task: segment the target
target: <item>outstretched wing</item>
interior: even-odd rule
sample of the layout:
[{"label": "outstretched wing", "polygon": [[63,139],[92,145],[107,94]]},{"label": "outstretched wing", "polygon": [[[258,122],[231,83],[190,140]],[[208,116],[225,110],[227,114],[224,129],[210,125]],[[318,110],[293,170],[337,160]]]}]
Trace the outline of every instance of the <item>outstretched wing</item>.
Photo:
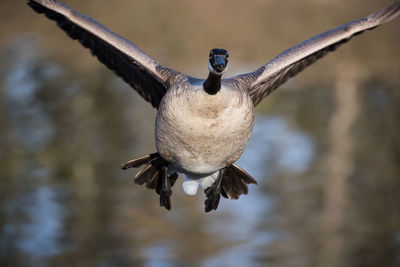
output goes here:
[{"label": "outstretched wing", "polygon": [[300,72],[328,53],[338,48],[339,46],[348,41],[354,36],[360,34],[366,30],[370,30],[382,24],[391,20],[400,14],[400,0],[397,0],[395,3],[364,18],[348,23],[315,36],[283,52],[262,67],[253,72],[236,76],[231,79],[234,81],[243,84],[247,89],[255,105],[286,81]]},{"label": "outstretched wing", "polygon": [[170,75],[175,72],[160,65],[146,54],[134,44],[92,19],[78,12],[66,5],[53,0],[28,0],[28,5],[32,7],[36,12],[45,14],[50,19],[56,21],[58,26],[62,29],[73,39],[78,40],[85,47],[90,49],[91,53],[99,59],[105,65],[112,70],[133,88],[147,101],[157,108],[168,87],[168,83]]}]

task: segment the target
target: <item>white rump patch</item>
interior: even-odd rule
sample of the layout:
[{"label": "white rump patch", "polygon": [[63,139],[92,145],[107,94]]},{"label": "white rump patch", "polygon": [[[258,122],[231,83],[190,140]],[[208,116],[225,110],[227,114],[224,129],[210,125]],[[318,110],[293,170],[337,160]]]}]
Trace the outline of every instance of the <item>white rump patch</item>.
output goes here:
[{"label": "white rump patch", "polygon": [[184,192],[189,195],[196,195],[198,189],[199,183],[198,181],[194,180],[187,179],[186,174],[184,179],[184,181],[182,185],[183,187]]},{"label": "white rump patch", "polygon": [[199,186],[204,190],[211,186],[216,180],[217,179],[220,172],[216,171],[215,173],[210,174],[206,176],[195,176],[193,177],[186,174],[185,175],[183,184],[182,184],[184,192],[189,195],[196,195]]}]

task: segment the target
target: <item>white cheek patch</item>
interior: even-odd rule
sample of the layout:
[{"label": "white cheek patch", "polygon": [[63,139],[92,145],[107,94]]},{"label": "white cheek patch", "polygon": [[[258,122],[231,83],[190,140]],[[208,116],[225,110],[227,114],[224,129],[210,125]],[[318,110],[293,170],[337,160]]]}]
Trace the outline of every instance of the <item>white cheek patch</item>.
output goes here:
[{"label": "white cheek patch", "polygon": [[208,62],[208,68],[210,72],[217,75],[221,75],[225,73],[228,67],[227,65],[226,68],[223,70],[225,71],[219,72],[215,71],[209,61]]}]

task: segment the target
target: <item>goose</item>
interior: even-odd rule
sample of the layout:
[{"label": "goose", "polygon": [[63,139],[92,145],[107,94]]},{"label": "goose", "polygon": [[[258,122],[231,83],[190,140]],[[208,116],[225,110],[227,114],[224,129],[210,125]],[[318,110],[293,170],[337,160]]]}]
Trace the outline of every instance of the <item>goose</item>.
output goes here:
[{"label": "goose", "polygon": [[180,173],[184,175],[183,188],[186,194],[195,195],[200,186],[206,194],[205,212],[218,209],[220,196],[231,199],[238,199],[240,195],[248,193],[248,184],[258,184],[249,174],[235,164],[242,153],[251,135],[254,119],[254,107],[263,99],[285,82],[330,52],[335,50],[354,36],[378,26],[393,19],[400,14],[400,0],[364,18],[355,20],[317,35],[286,50],[255,71],[224,79],[222,77],[227,67],[229,55],[225,49],[215,48],[210,51],[208,62],[209,75],[206,79],[195,78],[161,65],[146,54],[134,44],[91,18],[80,13],[68,6],[55,0],[28,0],[27,4],[35,11],[43,14],[53,21],[73,39],[77,40],[104,64],[124,80],[157,110],[155,125],[156,152],[124,163],[120,168],[125,169],[143,167],[134,177],[134,182],[141,185],[146,184],[147,188],[155,190],[160,197],[160,206],[170,210],[172,189]]}]

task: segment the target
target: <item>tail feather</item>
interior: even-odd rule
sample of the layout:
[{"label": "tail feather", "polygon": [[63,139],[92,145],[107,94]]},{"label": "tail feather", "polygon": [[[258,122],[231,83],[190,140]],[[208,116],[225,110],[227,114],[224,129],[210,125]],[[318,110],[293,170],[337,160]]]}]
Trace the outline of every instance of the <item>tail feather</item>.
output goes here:
[{"label": "tail feather", "polygon": [[131,160],[121,165],[121,169],[136,168],[141,166],[145,164],[149,164],[153,159],[157,158],[158,153],[154,153],[132,160]]},{"label": "tail feather", "polygon": [[146,183],[146,187],[149,189],[156,189],[158,185],[159,181],[160,172],[158,169],[153,176],[149,179],[148,179]]},{"label": "tail feather", "polygon": [[134,183],[141,185],[146,184],[147,188],[155,190],[160,196],[160,206],[164,206],[168,211],[171,207],[171,201],[170,199],[172,192],[171,188],[175,183],[178,177],[178,173],[173,173],[172,175],[168,175],[168,162],[163,159],[158,153],[154,153],[143,157],[129,161],[121,165],[121,169],[135,168],[140,166],[145,165],[134,177]]},{"label": "tail feather", "polygon": [[[157,157],[153,159],[152,159],[148,164],[135,175],[134,179],[135,183],[142,185],[145,183],[148,188],[151,188],[151,181],[155,179],[160,171],[163,165],[163,161],[161,157]],[[140,160],[146,158],[144,157],[141,158],[137,160],[143,162],[144,162],[144,160]],[[151,155],[148,156],[151,157]]]},{"label": "tail feather", "polygon": [[233,170],[234,168],[235,173],[241,177],[239,178],[248,184],[254,184],[258,185],[257,181],[249,174],[241,168],[235,164],[230,165],[230,166]]},{"label": "tail feather", "polygon": [[[134,180],[135,183],[141,185],[146,184],[147,188],[155,190],[160,196],[160,205],[165,207],[167,209],[171,209],[170,197],[172,193],[171,187],[174,185],[178,177],[176,172],[171,175],[168,175],[168,162],[163,159],[157,152],[143,157],[129,161],[121,165],[121,169],[135,168],[144,165],[144,167],[135,175]],[[221,170],[218,185],[213,184],[205,190],[207,196],[206,205],[206,210],[207,212],[213,209],[217,209],[220,195],[229,199],[238,199],[242,195],[248,194],[248,184],[257,184],[257,181],[252,178],[249,174],[235,164],[232,164]],[[212,197],[210,196],[211,188],[215,191]]]},{"label": "tail feather", "polygon": [[154,176],[154,174],[158,171],[150,164],[148,164],[138,172],[133,179],[136,184],[142,185],[147,182],[150,178]]},{"label": "tail feather", "polygon": [[246,172],[235,164],[233,164],[228,166],[225,170],[222,175],[221,188],[221,193],[223,197],[230,199],[238,199],[242,194],[247,195],[248,193],[248,184],[257,184],[256,180],[255,180]]}]

